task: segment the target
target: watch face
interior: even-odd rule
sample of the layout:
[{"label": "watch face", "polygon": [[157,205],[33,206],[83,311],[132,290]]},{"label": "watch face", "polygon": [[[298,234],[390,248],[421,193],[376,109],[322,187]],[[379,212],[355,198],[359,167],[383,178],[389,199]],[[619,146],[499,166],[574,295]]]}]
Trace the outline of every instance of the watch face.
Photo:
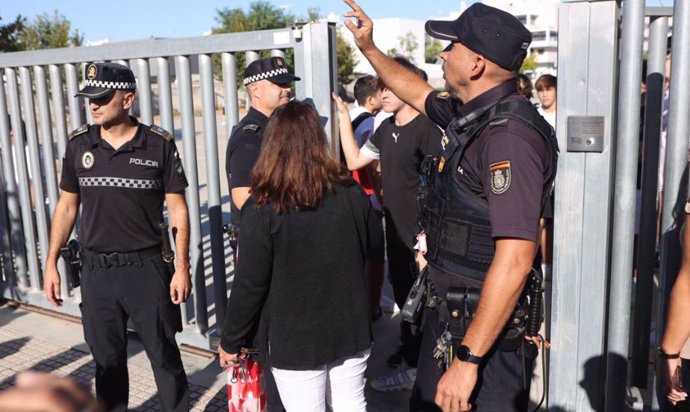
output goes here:
[{"label": "watch face", "polygon": [[462,361],[467,361],[469,360],[471,355],[472,355],[471,350],[465,345],[460,345],[457,350],[457,354],[458,358]]}]

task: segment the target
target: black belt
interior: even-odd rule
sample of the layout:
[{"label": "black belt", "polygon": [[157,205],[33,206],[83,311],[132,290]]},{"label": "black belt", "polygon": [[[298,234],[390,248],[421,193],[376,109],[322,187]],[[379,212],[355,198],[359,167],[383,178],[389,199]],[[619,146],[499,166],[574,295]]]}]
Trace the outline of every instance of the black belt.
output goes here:
[{"label": "black belt", "polygon": [[85,248],[80,249],[82,264],[88,264],[95,267],[117,267],[140,263],[144,260],[156,256],[162,256],[162,250],[160,246],[156,246],[138,251],[122,253],[118,252],[108,253],[98,253]]}]

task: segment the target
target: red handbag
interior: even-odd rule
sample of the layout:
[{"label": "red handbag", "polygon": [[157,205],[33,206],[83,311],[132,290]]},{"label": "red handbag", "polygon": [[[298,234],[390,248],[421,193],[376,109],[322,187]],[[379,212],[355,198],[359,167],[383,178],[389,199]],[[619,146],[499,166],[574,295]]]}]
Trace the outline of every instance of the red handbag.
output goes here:
[{"label": "red handbag", "polygon": [[227,387],[229,412],[266,412],[266,399],[262,369],[257,361],[253,358],[252,354],[248,354],[240,361],[240,365],[226,369],[227,377]]}]

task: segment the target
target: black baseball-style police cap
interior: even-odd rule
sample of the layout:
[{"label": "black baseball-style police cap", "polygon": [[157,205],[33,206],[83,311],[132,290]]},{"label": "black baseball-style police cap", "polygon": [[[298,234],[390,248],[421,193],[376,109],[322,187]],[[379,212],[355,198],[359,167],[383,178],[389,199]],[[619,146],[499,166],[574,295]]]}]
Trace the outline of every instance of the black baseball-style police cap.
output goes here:
[{"label": "black baseball-style police cap", "polygon": [[509,13],[481,3],[475,3],[467,9],[455,21],[446,21],[430,20],[426,22],[425,28],[427,33],[432,37],[453,42],[459,42],[471,50],[485,57],[505,69],[512,71],[518,71],[526,55],[532,36],[529,30],[515,17]]},{"label": "black baseball-style police cap", "polygon": [[93,99],[101,98],[116,90],[136,90],[136,81],[133,72],[127,67],[123,65],[115,63],[91,63],[86,66],[85,73],[85,86],[75,95]]},{"label": "black baseball-style police cap", "polygon": [[243,82],[245,86],[254,82],[265,79],[277,84],[286,84],[292,81],[302,80],[300,78],[289,72],[285,59],[281,57],[272,57],[268,58],[260,59],[249,64],[245,70]]}]

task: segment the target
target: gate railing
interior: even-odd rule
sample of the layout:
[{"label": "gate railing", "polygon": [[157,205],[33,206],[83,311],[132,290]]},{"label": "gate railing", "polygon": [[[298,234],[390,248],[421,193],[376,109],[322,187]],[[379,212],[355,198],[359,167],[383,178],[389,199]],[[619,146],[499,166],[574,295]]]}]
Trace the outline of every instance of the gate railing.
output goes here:
[{"label": "gate railing", "polygon": [[[91,120],[82,100],[74,96],[79,89],[81,68],[88,61],[115,61],[129,66],[137,78],[138,116],[143,123],[160,125],[174,134],[183,159],[189,185],[186,192],[190,218],[190,255],[194,287],[191,298],[182,307],[184,330],[178,337],[178,342],[202,348],[210,348],[224,315],[232,270],[229,247],[223,238],[222,223],[229,220],[229,198],[224,169],[225,148],[232,128],[239,120],[241,98],[237,89],[237,54],[244,53],[248,63],[259,58],[261,52],[284,56],[287,50],[294,51],[294,71],[302,80],[295,83],[295,95],[297,99],[311,98],[320,114],[328,119],[326,131],[330,139],[335,129],[330,94],[336,88],[335,25],[331,23],[312,23],[283,29],[176,39],[157,39],[112,43],[98,46],[2,54],[0,61],[3,85],[0,89],[0,146],[2,166],[0,170],[0,296],[47,308],[52,308],[42,294],[42,270],[45,266],[51,216],[57,203],[59,174],[68,132]],[[79,290],[70,290],[61,261],[63,307],[59,310],[79,317]],[[221,66],[214,76],[214,61]],[[218,96],[222,97],[222,104],[217,104]]]}]

